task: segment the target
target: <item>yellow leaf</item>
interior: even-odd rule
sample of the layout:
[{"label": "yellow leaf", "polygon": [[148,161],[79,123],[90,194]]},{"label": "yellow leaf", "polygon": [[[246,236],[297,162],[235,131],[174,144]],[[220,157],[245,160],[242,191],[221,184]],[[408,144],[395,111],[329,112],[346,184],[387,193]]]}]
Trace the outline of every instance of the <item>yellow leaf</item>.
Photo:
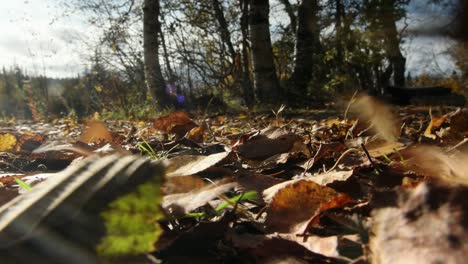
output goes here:
[{"label": "yellow leaf", "polygon": [[11,151],[16,144],[17,143],[17,139],[13,134],[9,133],[3,133],[5,134],[0,134],[0,151],[5,152]]}]

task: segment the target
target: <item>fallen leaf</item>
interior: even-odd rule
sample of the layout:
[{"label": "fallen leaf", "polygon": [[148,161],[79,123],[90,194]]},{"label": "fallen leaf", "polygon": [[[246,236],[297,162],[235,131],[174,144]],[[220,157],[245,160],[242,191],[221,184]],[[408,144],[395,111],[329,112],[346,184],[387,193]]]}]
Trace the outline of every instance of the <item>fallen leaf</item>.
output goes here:
[{"label": "fallen leaf", "polygon": [[382,157],[383,156],[387,156],[398,151],[400,151],[405,148],[405,144],[398,142],[393,142],[385,141],[383,142],[372,142],[369,144],[365,145],[371,157],[376,158]]},{"label": "fallen leaf", "polygon": [[112,142],[112,136],[107,128],[103,122],[95,120],[92,120],[85,123],[83,132],[81,135],[80,140],[86,143],[95,143],[108,142]]},{"label": "fallen leaf", "polygon": [[206,204],[210,201],[217,198],[221,195],[239,185],[237,183],[231,182],[226,183],[220,182],[216,182],[216,183],[208,185],[202,188],[191,191],[192,192],[177,194],[167,195],[163,197],[163,200],[161,205],[166,212],[175,217],[182,217],[186,215],[196,209]]},{"label": "fallen leaf", "polygon": [[436,139],[437,137],[433,132],[441,127],[443,123],[447,120],[448,116],[448,115],[437,116],[433,116],[432,114],[432,110],[430,108],[429,113],[431,119],[430,122],[425,130],[423,135],[426,137],[433,139]]},{"label": "fallen leaf", "polygon": [[255,135],[239,146],[238,151],[239,155],[248,159],[265,159],[274,155],[284,153],[291,151],[293,147],[297,150],[303,151],[307,147],[302,147],[303,143],[301,142],[303,141],[301,137],[282,128],[268,127],[260,132],[258,135]]},{"label": "fallen leaf", "polygon": [[17,142],[17,140],[16,136],[10,133],[0,133],[0,151],[5,152],[7,152],[12,151]]},{"label": "fallen leaf", "polygon": [[200,126],[198,126],[193,128],[188,132],[187,132],[186,136],[187,138],[196,142],[203,142],[204,140],[204,129]]},{"label": "fallen leaf", "polygon": [[175,112],[166,116],[158,118],[154,123],[154,128],[163,132],[168,133],[175,134],[177,138],[181,138],[188,132],[194,128],[198,126],[185,112]]},{"label": "fallen leaf", "polygon": [[333,170],[328,172],[315,175],[306,174],[308,180],[314,181],[316,183],[320,185],[326,186],[326,185],[336,181],[345,181],[354,174],[354,170],[345,170],[341,171]]},{"label": "fallen leaf", "polygon": [[186,176],[178,176],[168,177],[163,185],[162,190],[164,195],[183,193],[189,192],[193,190],[202,188],[206,185],[206,181],[197,176],[188,175]]},{"label": "fallen leaf", "polygon": [[219,246],[224,238],[224,234],[228,230],[230,225],[234,220],[232,214],[225,214],[218,221],[212,222],[202,222],[187,230],[180,231],[176,229],[171,230],[169,229],[164,231],[162,236],[157,242],[155,246],[156,250],[155,255],[157,258],[162,259],[169,263],[219,263]]},{"label": "fallen leaf", "polygon": [[336,237],[325,238],[315,237],[311,237],[309,243],[305,242],[301,243],[294,234],[287,234],[277,233],[264,235],[254,234],[240,234],[233,232],[229,232],[227,237],[232,243],[235,248],[241,252],[245,252],[245,254],[252,255],[255,259],[256,263],[334,263],[335,259],[333,257],[338,255],[336,248],[338,243]]},{"label": "fallen leaf", "polygon": [[205,170],[215,165],[220,162],[228,156],[230,152],[220,152],[222,153],[213,154],[208,156],[194,155],[187,155],[175,157],[168,160],[167,174],[166,175],[167,177],[180,176],[193,175]]},{"label": "fallen leaf", "polygon": [[293,180],[278,184],[264,191],[263,194],[264,199],[268,205],[266,220],[265,224],[266,224],[268,230],[279,232],[289,232],[293,231],[295,226],[311,218],[320,208],[321,204],[338,197],[339,193],[328,187],[320,185],[311,180],[301,179],[299,180]]},{"label": "fallen leaf", "polygon": [[455,111],[456,112],[450,114],[450,124],[451,132],[456,133],[463,133],[461,134],[468,132],[468,110],[464,109],[465,110],[461,110]]}]

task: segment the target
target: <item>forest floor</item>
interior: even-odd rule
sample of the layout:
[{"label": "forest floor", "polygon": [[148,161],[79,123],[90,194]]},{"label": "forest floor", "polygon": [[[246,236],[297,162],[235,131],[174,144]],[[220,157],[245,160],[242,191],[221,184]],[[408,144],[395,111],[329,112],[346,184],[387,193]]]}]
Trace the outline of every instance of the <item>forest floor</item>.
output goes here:
[{"label": "forest floor", "polygon": [[2,215],[13,201],[45,185],[54,180],[54,176],[75,163],[80,157],[110,153],[133,154],[164,161],[165,175],[161,194],[152,203],[159,203],[164,216],[157,223],[148,218],[145,223],[158,227],[150,232],[159,234],[143,242],[150,246],[136,249],[126,245],[113,245],[102,251],[106,257],[141,255],[145,260],[160,259],[165,263],[453,263],[463,263],[468,254],[468,161],[468,109],[445,107],[395,107],[382,104],[368,97],[361,97],[347,109],[289,111],[282,108],[261,114],[215,115],[202,117],[183,112],[176,112],[152,121],[98,121],[99,117],[84,122],[63,118],[48,123],[5,119],[0,124],[0,241],[2,237]]}]

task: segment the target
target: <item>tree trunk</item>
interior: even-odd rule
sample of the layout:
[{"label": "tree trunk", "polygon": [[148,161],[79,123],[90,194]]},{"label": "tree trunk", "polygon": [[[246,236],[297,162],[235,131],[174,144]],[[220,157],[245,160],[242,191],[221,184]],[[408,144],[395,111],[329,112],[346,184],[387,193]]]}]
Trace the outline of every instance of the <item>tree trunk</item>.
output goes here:
[{"label": "tree trunk", "polygon": [[143,41],[146,84],[154,102],[160,107],[165,107],[171,105],[169,96],[166,92],[166,86],[159,60],[159,48],[160,42],[158,33],[160,28],[159,14],[160,12],[160,5],[159,0],[145,0],[143,10]]},{"label": "tree trunk", "polygon": [[386,50],[388,58],[393,70],[393,81],[395,86],[404,87],[405,85],[405,68],[406,58],[402,54],[399,46],[400,40],[397,32],[395,15],[394,0],[387,0],[383,2],[382,11],[382,21],[384,29],[385,36]]},{"label": "tree trunk", "polygon": [[270,33],[269,28],[269,0],[250,0],[249,13],[249,29],[251,45],[251,54],[253,63],[254,79],[254,84],[256,95],[260,102],[273,103],[279,99],[280,91],[279,82],[276,73],[276,69],[274,64]]},{"label": "tree trunk", "polygon": [[344,16],[344,7],[342,1],[343,0],[335,0],[335,6],[336,10],[335,17],[336,47],[337,51],[336,59],[338,63],[342,63],[343,61],[343,52],[344,48],[343,43],[343,35],[344,35],[342,23]]},{"label": "tree trunk", "polygon": [[302,0],[299,5],[298,14],[298,23],[296,37],[294,71],[291,78],[294,91],[292,92],[297,96],[307,96],[307,88],[308,84],[312,78],[312,76],[314,65],[314,54],[318,54],[321,49],[321,46],[319,38],[319,29],[317,23],[318,4],[316,0]]},{"label": "tree trunk", "polygon": [[217,21],[219,25],[219,29],[222,41],[227,46],[229,54],[231,58],[233,63],[235,58],[236,54],[234,47],[231,40],[231,35],[229,31],[227,21],[226,21],[222,7],[218,0],[212,0],[213,7],[215,14],[215,18]]},{"label": "tree trunk", "polygon": [[175,75],[170,62],[169,55],[166,44],[164,33],[161,29],[161,27],[159,27],[159,32],[160,40],[163,50],[163,56],[165,65],[167,70],[167,74],[169,77],[169,81],[170,83],[174,83],[176,79]]},{"label": "tree trunk", "polygon": [[240,18],[240,25],[242,37],[242,51],[241,49],[242,57],[242,85],[241,83],[243,93],[243,97],[247,105],[250,109],[253,105],[255,100],[254,95],[254,90],[251,76],[250,75],[250,58],[249,53],[248,30],[249,0],[240,0],[241,17]]}]

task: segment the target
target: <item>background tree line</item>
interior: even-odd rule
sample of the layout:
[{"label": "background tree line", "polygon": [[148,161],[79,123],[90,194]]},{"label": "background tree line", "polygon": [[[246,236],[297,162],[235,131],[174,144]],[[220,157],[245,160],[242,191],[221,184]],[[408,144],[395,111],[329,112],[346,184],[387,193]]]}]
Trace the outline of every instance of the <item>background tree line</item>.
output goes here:
[{"label": "background tree line", "polygon": [[[387,85],[405,86],[409,76],[405,76],[406,59],[401,49],[405,31],[396,23],[406,17],[409,0],[280,0],[276,1],[260,0],[73,0],[61,2],[65,8],[85,14],[90,24],[99,29],[97,43],[86,43],[94,53],[89,59],[89,69],[76,79],[51,80],[45,77],[26,78],[19,69],[4,70],[0,91],[9,95],[15,90],[19,99],[8,103],[28,108],[29,115],[34,115],[27,98],[37,97],[37,111],[43,114],[75,111],[80,115],[88,115],[96,111],[120,112],[129,115],[153,110],[147,106],[159,108],[174,107],[193,108],[197,106],[205,107],[210,103],[228,107],[252,107],[258,104],[287,104],[291,106],[319,106],[335,94],[352,93],[357,89],[377,93]],[[466,87],[467,74],[466,61],[467,55],[466,40],[462,39],[452,50],[460,74],[443,78],[428,78],[418,83],[418,78],[411,78],[411,84],[446,84],[460,91]],[[436,4],[445,5],[452,10],[455,18],[463,1],[431,0]],[[273,8],[282,10],[282,17],[271,17],[270,13]],[[276,27],[272,27],[271,19],[282,20]],[[24,82],[31,87],[29,95],[24,89]],[[443,34],[456,34],[451,31]]]}]

